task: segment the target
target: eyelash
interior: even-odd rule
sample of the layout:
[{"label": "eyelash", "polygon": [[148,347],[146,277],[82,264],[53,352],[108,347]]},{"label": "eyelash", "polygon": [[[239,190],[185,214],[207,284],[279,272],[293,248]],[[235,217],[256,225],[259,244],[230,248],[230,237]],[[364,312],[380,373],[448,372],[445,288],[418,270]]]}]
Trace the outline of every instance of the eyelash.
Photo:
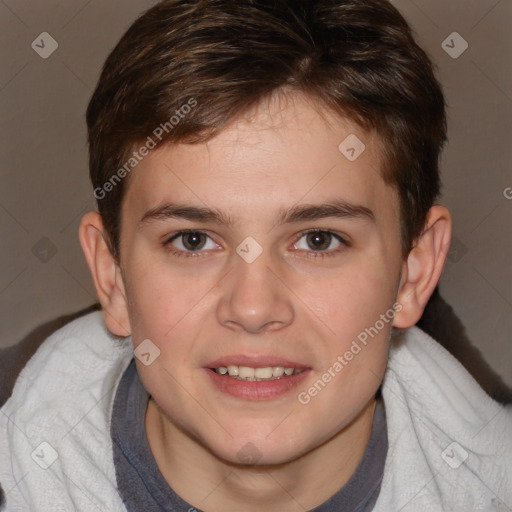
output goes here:
[{"label": "eyelash", "polygon": [[[296,244],[303,236],[313,233],[326,233],[330,235],[342,244],[342,246],[336,249],[328,251],[308,251],[308,255],[307,257],[312,259],[336,256],[340,252],[351,245],[343,237],[336,233],[329,230],[316,228],[301,232]],[[211,238],[206,231],[194,230],[190,229],[177,232],[165,240],[162,244],[166,250],[174,256],[179,257],[191,258],[192,257],[199,257],[203,251],[186,251],[174,249],[171,244],[174,240],[184,235],[193,233],[196,234],[203,234]]]}]

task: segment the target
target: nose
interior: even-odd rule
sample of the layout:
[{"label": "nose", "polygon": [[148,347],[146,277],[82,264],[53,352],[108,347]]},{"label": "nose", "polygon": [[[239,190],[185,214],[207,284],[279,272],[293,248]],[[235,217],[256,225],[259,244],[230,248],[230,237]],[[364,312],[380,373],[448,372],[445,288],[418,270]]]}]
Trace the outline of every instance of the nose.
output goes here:
[{"label": "nose", "polygon": [[219,322],[226,327],[255,334],[280,329],[292,323],[294,318],[294,309],[291,300],[293,294],[286,286],[274,265],[272,265],[271,258],[264,252],[254,261],[249,263],[234,253],[234,267],[228,274],[221,287],[223,291],[217,307],[217,314]]}]

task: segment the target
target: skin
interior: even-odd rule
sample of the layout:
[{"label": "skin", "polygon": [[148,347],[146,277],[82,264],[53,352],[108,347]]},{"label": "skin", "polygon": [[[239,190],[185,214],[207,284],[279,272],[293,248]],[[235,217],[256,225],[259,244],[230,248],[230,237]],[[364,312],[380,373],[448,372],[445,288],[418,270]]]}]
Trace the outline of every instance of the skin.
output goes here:
[{"label": "skin", "polygon": [[[79,236],[104,310],[107,327],[118,336],[132,335],[134,347],[148,338],[160,349],[160,356],[148,367],[136,359],[140,379],[152,396],[144,419],[148,441],[163,477],[181,497],[196,507],[208,511],[304,511],[322,504],[350,479],[362,458],[370,436],[375,406],[375,397],[386,368],[392,324],[402,329],[415,325],[440,277],[451,235],[451,218],[445,207],[437,205],[430,209],[424,231],[406,260],[401,257],[398,195],[381,177],[382,160],[378,136],[326,112],[302,95],[277,95],[230,124],[208,143],[163,146],[146,157],[132,174],[122,206],[120,265],[116,264],[105,243],[106,235],[98,212],[89,212],[82,220]],[[231,397],[212,385],[203,366],[228,354],[275,355],[306,364],[311,370],[298,388],[278,398],[257,401]],[[397,302],[401,306],[395,317],[306,405],[299,402],[296,394],[309,388],[346,351],[360,332],[371,326]],[[299,205],[331,202],[337,198],[372,210],[374,221],[363,217],[325,218],[275,225],[280,210]],[[234,220],[230,226],[209,222],[170,218],[140,222],[145,213],[167,201],[219,209]],[[190,257],[179,257],[168,250],[185,251],[191,238],[179,237],[165,246],[165,242],[182,229],[202,230],[209,236],[191,240],[201,247]],[[355,134],[367,148],[354,162],[348,160],[337,147],[350,134]],[[264,251],[249,264],[235,250],[247,236],[253,237]],[[334,232],[349,242],[347,246],[325,233],[318,240],[302,233],[313,228]],[[255,465],[243,465],[239,459],[250,442],[256,449]]]}]

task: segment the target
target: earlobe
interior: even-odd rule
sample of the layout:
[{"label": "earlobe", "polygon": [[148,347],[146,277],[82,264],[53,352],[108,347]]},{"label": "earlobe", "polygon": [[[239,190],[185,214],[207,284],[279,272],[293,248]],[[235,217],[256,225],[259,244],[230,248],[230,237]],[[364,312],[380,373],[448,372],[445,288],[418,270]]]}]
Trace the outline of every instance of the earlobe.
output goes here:
[{"label": "earlobe", "polygon": [[448,254],[451,237],[451,217],[449,211],[444,206],[436,205],[429,210],[424,230],[415,243],[405,262],[403,263],[401,281],[398,293],[397,300],[402,306],[400,312],[396,314],[393,325],[399,328],[407,328],[415,325],[422,315],[426,305],[440,278]]},{"label": "earlobe", "polygon": [[124,337],[130,335],[131,331],[128,313],[126,294],[119,266],[111,253],[106,234],[100,214],[96,211],[92,211],[85,214],[81,221],[79,229],[79,239],[92,276],[95,288],[104,313],[106,326],[115,336]]}]

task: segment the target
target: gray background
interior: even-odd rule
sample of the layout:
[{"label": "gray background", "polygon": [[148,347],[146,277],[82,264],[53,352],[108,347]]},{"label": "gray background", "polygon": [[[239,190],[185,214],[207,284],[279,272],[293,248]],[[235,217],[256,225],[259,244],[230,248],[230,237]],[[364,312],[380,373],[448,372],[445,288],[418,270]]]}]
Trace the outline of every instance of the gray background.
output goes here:
[{"label": "gray background", "polygon": [[[0,277],[0,347],[14,344],[35,327],[62,314],[74,312],[96,301],[94,289],[77,237],[80,216],[94,205],[87,169],[85,110],[104,59],[122,34],[137,15],[156,2],[137,0],[0,0],[0,54],[1,58],[0,91],[1,130],[0,149],[0,234],[2,242]],[[493,367],[512,384],[512,200],[505,197],[504,191],[512,185],[511,159],[512,87],[512,0],[394,0],[394,4],[400,9],[416,31],[419,41],[437,64],[449,106],[449,144],[443,156],[444,203],[452,210],[454,222],[454,240],[441,284],[441,292],[463,321],[470,337]],[[58,49],[45,60],[30,45],[43,32],[48,32],[58,43]],[[462,48],[460,39],[449,35],[458,32],[469,46],[462,55],[452,58]]]}]

